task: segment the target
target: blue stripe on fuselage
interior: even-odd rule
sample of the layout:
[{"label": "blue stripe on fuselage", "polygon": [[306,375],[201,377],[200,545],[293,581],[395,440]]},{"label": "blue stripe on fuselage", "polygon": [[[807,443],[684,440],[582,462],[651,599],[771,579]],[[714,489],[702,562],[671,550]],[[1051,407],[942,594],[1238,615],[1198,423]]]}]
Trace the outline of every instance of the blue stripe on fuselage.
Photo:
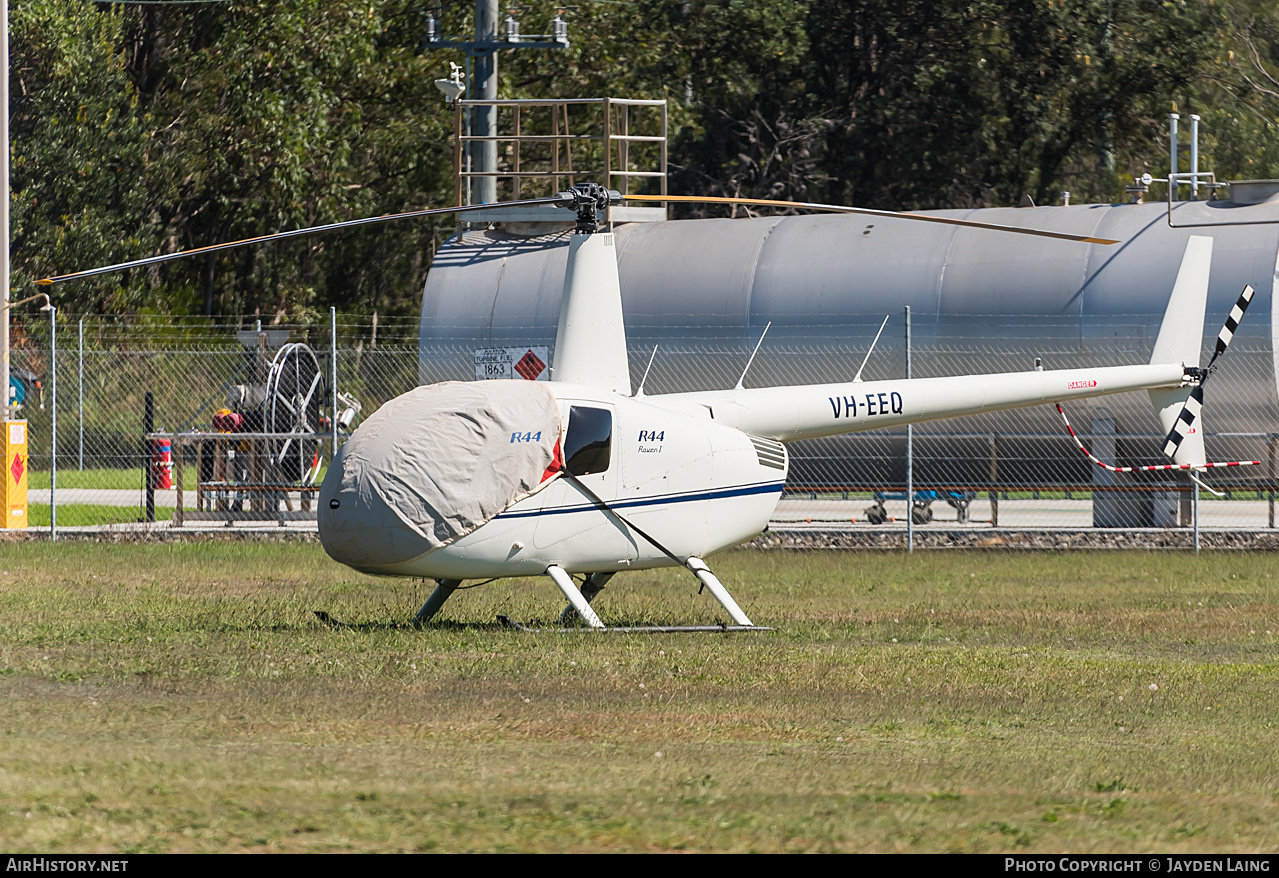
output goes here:
[{"label": "blue stripe on fuselage", "polygon": [[[697,492],[692,492],[626,500],[607,501],[610,509],[617,510],[631,508],[706,500],[712,500],[751,495],[773,493],[781,493],[784,487],[784,482],[774,482]],[[494,518],[498,519],[510,519],[593,511],[597,508],[590,503],[518,512],[504,512]]]}]

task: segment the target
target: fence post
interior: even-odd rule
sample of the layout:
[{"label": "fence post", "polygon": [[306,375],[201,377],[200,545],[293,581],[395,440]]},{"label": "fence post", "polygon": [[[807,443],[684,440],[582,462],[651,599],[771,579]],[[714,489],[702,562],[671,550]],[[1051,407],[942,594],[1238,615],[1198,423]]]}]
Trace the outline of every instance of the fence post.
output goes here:
[{"label": "fence post", "polygon": [[[912,554],[914,545],[913,456],[913,425],[908,423],[906,440],[907,526],[907,552]],[[911,379],[911,306],[905,306],[905,376],[907,380]]]},{"label": "fence post", "polygon": [[1194,551],[1197,555],[1200,551],[1199,507],[1200,491],[1198,480],[1194,480],[1193,507],[1193,543]]},{"label": "fence post", "polygon": [[78,391],[77,395],[78,405],[78,467],[81,472],[84,468],[84,415],[83,382],[84,368],[83,364],[84,342],[84,320],[80,317],[78,325]]},{"label": "fence post", "polygon": [[330,323],[331,405],[330,414],[331,442],[331,461],[335,459],[338,449],[337,398],[338,392],[337,377],[336,312],[335,306],[330,307]]},{"label": "fence post", "polygon": [[1272,433],[1268,440],[1268,466],[1269,480],[1271,484],[1267,494],[1268,500],[1268,527],[1272,529],[1275,527],[1275,493],[1274,486],[1276,470],[1276,441],[1279,437]]},{"label": "fence post", "polygon": [[149,436],[154,430],[154,393],[148,390],[145,395],[144,408],[143,466],[145,477],[145,510],[144,515],[145,521],[149,523],[155,521],[155,474],[152,462],[152,445]]},{"label": "fence post", "polygon": [[[1093,465],[1090,469],[1092,490],[1093,527],[1102,528],[1132,527],[1129,499],[1131,495],[1114,490],[1119,487],[1116,473]],[[1091,423],[1091,449],[1100,459],[1118,461],[1117,425],[1110,408],[1100,407],[1095,410]]]},{"label": "fence post", "polygon": [[50,497],[50,541],[57,541],[56,467],[57,443],[57,364],[56,341],[56,308],[50,305],[49,311],[50,319],[50,352],[51,374],[51,444]]},{"label": "fence post", "polygon": [[997,488],[998,472],[998,454],[999,440],[997,434],[991,433],[989,437],[990,457],[990,484],[991,488],[988,494],[991,506],[991,527],[999,527],[999,497]]}]

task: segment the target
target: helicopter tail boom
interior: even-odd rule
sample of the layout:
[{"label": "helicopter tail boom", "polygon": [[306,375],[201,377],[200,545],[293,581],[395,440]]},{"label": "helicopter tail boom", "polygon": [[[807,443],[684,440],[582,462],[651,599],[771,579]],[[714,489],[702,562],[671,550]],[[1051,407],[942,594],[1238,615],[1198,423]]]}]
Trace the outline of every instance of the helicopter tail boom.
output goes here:
[{"label": "helicopter tail boom", "polygon": [[[677,394],[670,400],[705,406],[716,420],[753,434],[784,441],[813,438],[1146,389],[1168,430],[1186,400],[1187,388],[1199,385],[1204,370],[1198,369],[1213,243],[1211,237],[1191,236],[1188,242],[1149,364],[1137,365],[871,382],[858,381],[821,385]],[[1181,456],[1202,457],[1202,439],[1196,435]]]},{"label": "helicopter tail boom", "polygon": [[1147,364],[1141,365],[866,382],[678,394],[663,398],[673,402],[704,405],[715,420],[752,434],[786,442],[869,430],[1138,390],[1181,387],[1186,374],[1179,364]]}]

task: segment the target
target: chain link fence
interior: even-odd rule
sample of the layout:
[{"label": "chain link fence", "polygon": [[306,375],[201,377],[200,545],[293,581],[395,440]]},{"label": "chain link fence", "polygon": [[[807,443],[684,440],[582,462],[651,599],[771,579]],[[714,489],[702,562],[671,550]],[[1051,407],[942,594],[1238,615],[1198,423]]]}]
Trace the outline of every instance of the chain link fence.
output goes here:
[{"label": "chain link fence", "polygon": [[[1273,530],[1279,417],[1274,356],[1266,340],[1240,337],[1209,384],[1203,422],[1209,460],[1259,460],[1260,466],[1209,472],[1208,481],[1222,496],[1202,495],[1195,518],[1195,485],[1182,475],[1111,474],[1093,465],[1076,450],[1052,406],[916,425],[913,431],[909,499],[906,428],[794,443],[788,488],[774,516],[774,528],[906,529],[908,521],[923,529],[991,529],[1190,528],[1228,531]],[[56,490],[52,492],[54,399],[50,320],[40,313],[13,318],[12,367],[25,385],[21,411],[30,428],[29,521],[38,528],[61,527],[130,525],[148,519],[147,472],[156,473],[156,447],[145,439],[148,394],[152,402],[153,432],[214,431],[213,418],[236,385],[262,384],[264,363],[281,340],[308,344],[319,362],[326,415],[332,405],[328,379],[336,360],[337,388],[361,405],[353,427],[387,401],[421,383],[476,379],[475,355],[485,342],[468,337],[437,343],[419,353],[417,320],[338,316],[311,325],[262,324],[273,342],[267,351],[255,346],[259,323],[249,319],[57,319]],[[1099,342],[1027,332],[1016,342],[941,334],[919,319],[911,353],[913,377],[1026,370],[1040,357],[1046,369],[1145,362],[1154,340],[1111,336]],[[746,387],[849,381],[857,373],[882,317],[840,328],[840,342],[813,342],[832,335],[829,325],[790,326],[766,338],[745,379]],[[631,337],[632,384],[638,385],[657,343],[645,387],[646,394],[733,387],[759,336],[728,339],[685,334],[677,339]],[[1130,393],[1071,404],[1066,411],[1086,444],[1101,458],[1124,465],[1159,463],[1163,436],[1145,394]],[[897,337],[882,339],[864,367],[865,380],[904,377],[906,360],[898,319]],[[189,443],[173,450],[187,477],[183,506],[194,511],[200,504],[192,485],[209,474]],[[174,517],[179,492],[156,481],[152,514],[162,523]],[[327,438],[312,481],[319,484],[331,445]],[[554,331],[529,338],[548,346]]]},{"label": "chain link fence", "polygon": [[[51,527],[55,516],[59,527],[135,524],[149,519],[169,520],[175,511],[178,491],[164,484],[176,482],[176,467],[183,466],[187,480],[184,507],[196,509],[195,481],[209,475],[199,469],[197,445],[168,446],[174,468],[157,465],[157,447],[146,439],[149,397],[152,433],[216,432],[212,419],[221,410],[238,407],[229,400],[237,385],[263,387],[271,361],[284,342],[306,344],[316,356],[322,381],[316,391],[326,418],[331,407],[328,380],[335,359],[339,389],[360,402],[362,416],[417,385],[416,321],[337,317],[335,321],[303,325],[272,324],[267,321],[133,318],[116,320],[57,318],[57,386],[56,491],[53,470],[54,389],[50,322],[42,315],[13,321],[11,365],[21,384],[22,407],[14,414],[29,423],[29,520],[33,527]],[[148,472],[170,476],[168,480],[153,477],[153,510],[148,514]],[[327,455],[309,481],[319,483]],[[266,346],[256,344],[260,331],[268,337]]]}]

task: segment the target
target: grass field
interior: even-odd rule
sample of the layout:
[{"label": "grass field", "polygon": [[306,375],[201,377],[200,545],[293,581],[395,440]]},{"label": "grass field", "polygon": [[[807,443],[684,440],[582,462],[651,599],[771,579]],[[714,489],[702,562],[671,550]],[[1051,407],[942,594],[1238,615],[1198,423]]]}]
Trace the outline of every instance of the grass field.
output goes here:
[{"label": "grass field", "polygon": [[[403,624],[430,591],[425,583],[360,577],[327,560],[316,544],[232,543],[129,545],[0,543],[0,847],[9,851],[456,850],[507,851],[1274,851],[1279,848],[1279,614],[1273,555],[1162,553],[728,553],[711,562],[751,617],[780,631],[739,635],[524,634],[497,628],[495,614],[549,625],[562,603],[550,582],[521,579],[457,593],[438,628],[418,631]],[[722,615],[686,574],[658,572],[623,575],[595,603],[611,624],[710,623]],[[346,624],[333,629],[316,621],[317,609]]]},{"label": "grass field", "polygon": [[[94,525],[140,521],[141,511],[138,505],[128,506],[116,506],[89,504],[75,504],[59,503],[58,508],[58,523],[60,527],[80,527]],[[29,527],[47,529],[50,525],[50,505],[46,503],[28,503]],[[156,517],[164,521],[174,513],[172,509],[159,508]]]},{"label": "grass field", "polygon": [[[143,485],[143,474],[141,469],[94,469],[78,470],[68,465],[59,454],[60,465],[57,476],[59,488],[134,490],[141,492]],[[28,476],[28,490],[33,493],[41,491],[47,492],[50,486],[51,475],[48,469],[31,471]]]}]

